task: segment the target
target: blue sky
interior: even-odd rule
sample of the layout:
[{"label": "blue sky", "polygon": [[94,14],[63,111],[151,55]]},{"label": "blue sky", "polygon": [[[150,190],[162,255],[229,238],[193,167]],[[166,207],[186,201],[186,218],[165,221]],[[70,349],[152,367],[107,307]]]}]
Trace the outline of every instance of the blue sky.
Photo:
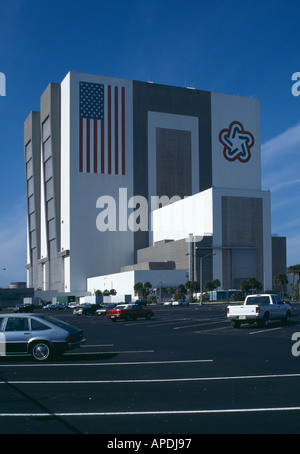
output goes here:
[{"label": "blue sky", "polygon": [[23,123],[30,111],[39,109],[40,96],[50,82],[61,82],[67,72],[71,70],[179,86],[192,86],[199,89],[259,98],[261,106],[261,128],[263,188],[272,191],[272,233],[288,237],[288,265],[300,263],[300,98],[292,95],[292,73],[300,71],[299,24],[300,1],[264,0],[252,0],[247,2],[214,0],[207,2],[196,0],[113,0],[109,1],[45,0],[13,0],[9,3],[2,0],[0,20],[0,71],[6,75],[6,96],[0,99],[0,286],[8,286],[10,281],[26,280],[26,203],[23,146]]}]

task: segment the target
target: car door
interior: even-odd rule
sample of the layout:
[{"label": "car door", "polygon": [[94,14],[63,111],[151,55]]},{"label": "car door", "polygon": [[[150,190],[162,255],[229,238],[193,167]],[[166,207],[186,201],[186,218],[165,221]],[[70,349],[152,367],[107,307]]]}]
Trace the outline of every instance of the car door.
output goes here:
[{"label": "car door", "polygon": [[134,305],[133,308],[134,312],[133,313],[134,318],[136,318],[143,317],[144,315],[144,311],[143,307],[142,307],[139,305]]},{"label": "car door", "polygon": [[287,311],[287,307],[286,305],[281,299],[278,295],[275,295],[276,302],[277,306],[277,312],[278,318],[284,318]]},{"label": "car door", "polygon": [[272,318],[277,319],[279,319],[283,317],[283,305],[279,296],[277,295],[271,295],[273,304],[272,313]]},{"label": "car door", "polygon": [[7,318],[5,325],[3,328],[3,333],[5,338],[6,346],[6,354],[15,353],[27,353],[27,348],[28,342],[31,333],[29,329],[29,325],[28,318],[24,317],[14,317],[12,316]]}]

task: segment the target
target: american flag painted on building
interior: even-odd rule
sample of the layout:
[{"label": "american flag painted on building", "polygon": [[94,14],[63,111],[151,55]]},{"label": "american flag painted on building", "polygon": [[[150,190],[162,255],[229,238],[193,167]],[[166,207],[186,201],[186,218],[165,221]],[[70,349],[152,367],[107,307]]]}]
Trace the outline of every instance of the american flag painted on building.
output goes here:
[{"label": "american flag painted on building", "polygon": [[80,82],[79,142],[79,172],[84,173],[104,174],[113,175],[125,175],[125,87],[85,82]]}]

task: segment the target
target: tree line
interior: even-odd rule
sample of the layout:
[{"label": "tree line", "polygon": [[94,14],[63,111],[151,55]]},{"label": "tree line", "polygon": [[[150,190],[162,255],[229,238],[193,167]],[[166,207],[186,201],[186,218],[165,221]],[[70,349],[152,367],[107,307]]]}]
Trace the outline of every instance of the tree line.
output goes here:
[{"label": "tree line", "polygon": [[[187,295],[192,298],[193,294],[200,292],[200,285],[198,281],[188,281],[184,284],[181,284],[176,287],[169,287],[161,286],[154,290],[152,288],[152,284],[148,281],[143,283],[139,282],[134,285],[134,290],[140,300],[156,303],[158,298],[161,301],[167,299],[182,300],[186,299]],[[280,273],[274,277],[274,285],[281,288],[281,296],[283,297],[287,286],[289,282],[288,278],[288,274],[292,275],[291,294],[292,299],[296,300],[300,300],[300,264],[288,267],[287,273]],[[240,282],[240,292],[237,292],[236,298],[240,298],[249,293],[254,293],[263,290],[263,286],[256,278],[249,278]],[[219,280],[215,279],[216,280],[205,282],[203,290],[206,292],[215,291],[221,284]],[[111,290],[97,290],[94,294],[106,296],[111,295],[116,295],[117,291],[113,289]]]}]

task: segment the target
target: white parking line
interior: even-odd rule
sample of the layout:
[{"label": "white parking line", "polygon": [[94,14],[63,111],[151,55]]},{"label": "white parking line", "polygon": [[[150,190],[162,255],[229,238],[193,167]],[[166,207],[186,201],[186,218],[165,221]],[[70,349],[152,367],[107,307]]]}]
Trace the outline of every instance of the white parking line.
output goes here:
[{"label": "white parking line", "polygon": [[215,324],[219,324],[228,322],[225,320],[221,320],[223,321],[217,321],[206,323],[195,324],[191,325],[187,325],[179,327],[175,327],[172,329],[177,330],[182,329],[195,327],[200,326],[205,326]]},{"label": "white parking line", "polygon": [[146,416],[169,415],[184,415],[207,414],[247,413],[266,412],[277,412],[296,411],[300,411],[300,407],[266,407],[264,408],[244,408],[222,409],[208,409],[186,410],[169,410],[133,411],[121,412],[123,411],[115,412],[74,412],[66,413],[68,412],[55,413],[51,412],[47,413],[0,413],[0,417],[40,417],[88,417],[111,416]]},{"label": "white parking line", "polygon": [[[195,321],[195,319],[193,318],[188,318],[184,319],[180,318],[179,319],[175,319],[169,320],[165,322],[156,321],[152,320],[154,321],[147,327],[150,328],[159,326],[164,326],[181,323],[185,323],[189,321],[189,320],[194,321]],[[212,320],[206,318],[197,320],[198,321],[203,321]]]},{"label": "white parking line", "polygon": [[213,328],[205,330],[198,331],[194,331],[194,333],[199,334],[201,333],[202,334],[214,331],[218,331],[227,329],[231,329],[231,326],[224,326],[226,327],[214,328]]},{"label": "white parking line", "polygon": [[115,345],[113,344],[102,344],[94,345],[84,344],[86,345],[81,345],[80,349],[81,348],[92,347],[112,347]]},{"label": "white parking line", "polygon": [[248,334],[250,335],[262,333],[266,333],[276,330],[280,330],[281,328],[282,327],[279,327],[275,328],[271,328],[257,331],[251,332]]},{"label": "white parking line", "polygon": [[65,353],[65,356],[70,356],[74,355],[75,356],[86,355],[105,354],[126,354],[145,353],[154,353],[154,350],[138,350],[136,351],[109,351],[91,352],[73,352]]},{"label": "white parking line", "polygon": [[232,376],[210,377],[202,377],[180,378],[172,378],[150,379],[130,379],[108,380],[28,380],[4,381],[0,381],[0,385],[3,384],[15,384],[13,385],[22,384],[30,384],[28,385],[37,384],[68,384],[66,385],[75,384],[117,384],[156,383],[184,382],[216,381],[244,380],[251,380],[255,379],[257,380],[285,378],[300,378],[300,373],[296,374],[278,374],[264,375],[242,376]]},{"label": "white parking line", "polygon": [[162,361],[144,361],[124,362],[104,363],[106,362],[96,363],[91,362],[89,363],[41,363],[15,364],[17,363],[11,364],[0,364],[0,368],[11,367],[15,368],[18,367],[77,367],[81,367],[86,366],[90,367],[95,366],[112,366],[147,365],[153,365],[162,364],[166,365],[171,364],[175,364],[198,363],[210,363],[214,361],[213,359],[197,359],[195,360],[184,360]]}]

